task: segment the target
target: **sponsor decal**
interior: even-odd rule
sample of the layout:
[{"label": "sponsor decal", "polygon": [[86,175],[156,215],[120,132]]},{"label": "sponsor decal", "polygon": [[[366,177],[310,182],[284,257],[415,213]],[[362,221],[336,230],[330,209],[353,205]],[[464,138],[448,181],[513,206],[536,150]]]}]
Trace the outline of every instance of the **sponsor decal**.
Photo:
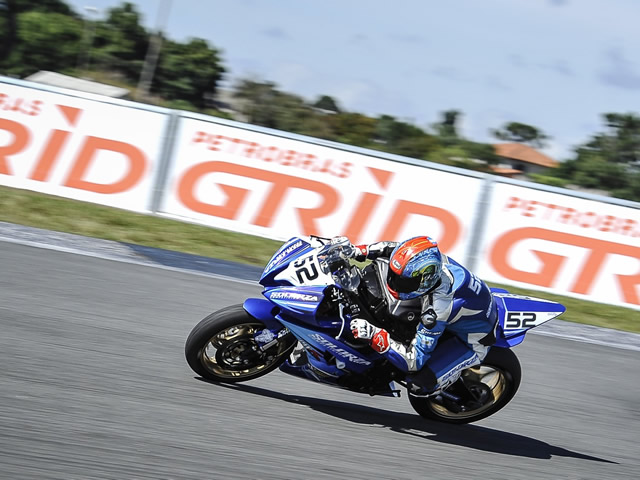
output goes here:
[{"label": "sponsor decal", "polygon": [[291,300],[307,302],[318,302],[320,298],[316,295],[307,294],[295,292],[274,292],[270,294],[270,298],[272,299],[287,300]]},{"label": "sponsor decal", "polygon": [[532,312],[517,312],[509,311],[507,315],[505,322],[505,329],[509,330],[516,329],[522,329],[531,328],[536,326],[536,313]]},{"label": "sponsor decal", "polygon": [[[200,218],[207,223],[219,224],[219,219],[237,222],[254,231],[254,227],[261,229],[282,229],[281,223],[285,214],[287,225],[299,225],[296,229],[288,230],[289,234],[322,235],[328,227],[324,224],[329,221],[335,230],[335,220],[346,226],[340,230],[356,242],[364,233],[369,223],[365,220],[386,197],[368,192],[345,194],[341,185],[321,179],[290,175],[276,171],[218,160],[177,166],[176,177],[172,180],[176,185],[175,195],[168,213],[175,213],[179,211],[190,216],[194,214],[215,218]],[[398,198],[393,205],[393,209],[386,219],[374,222],[380,227],[379,238],[397,238],[416,216],[432,219],[441,226],[441,244],[444,251],[452,247],[460,240],[462,232],[461,220],[448,209]],[[226,198],[222,201],[211,201],[198,186],[208,178],[215,179],[216,188],[224,192]],[[318,198],[320,203],[315,209],[299,203],[288,203],[294,192],[305,192]],[[237,185],[243,182],[247,184],[263,183],[266,187],[256,190]],[[390,179],[396,173],[383,171]],[[222,179],[228,179],[229,183],[221,183]],[[255,207],[249,212],[250,204]],[[377,171],[368,167],[369,171]]]},{"label": "sponsor decal", "polygon": [[435,342],[437,340],[436,339],[431,337],[425,336],[421,336],[421,338],[420,340],[422,344],[423,345],[428,348],[431,348]]},{"label": "sponsor decal", "polygon": [[448,372],[442,376],[438,379],[440,384],[446,381],[459,372],[464,369],[472,366],[478,364],[478,358],[476,353],[471,358],[454,367]]},{"label": "sponsor decal", "polygon": [[[540,266],[535,270],[515,261],[516,256],[508,254],[521,244],[535,240],[582,249],[587,259],[573,268],[574,280],[568,283],[568,291],[585,295],[591,292],[598,277],[606,275],[617,283],[623,301],[630,304],[640,305],[640,298],[637,287],[640,283],[640,273],[637,269],[640,247],[562,232],[534,227],[524,227],[508,231],[497,238],[490,252],[489,259],[493,267],[498,274],[507,279],[550,288],[557,284],[562,276],[571,253],[559,254],[533,250],[539,259]],[[635,261],[635,270],[630,269],[625,272],[617,271],[606,271],[607,262],[610,257],[624,257],[629,262]]]},{"label": "sponsor decal", "polygon": [[506,284],[530,284],[573,296],[587,296],[589,300],[638,307],[640,303],[640,219],[635,208],[526,188],[500,184],[495,188],[487,224],[485,264],[478,268],[479,275],[491,282]]},{"label": "sponsor decal", "polygon": [[389,350],[390,346],[388,334],[385,330],[381,330],[373,336],[371,343],[371,348],[379,353],[383,353]]},{"label": "sponsor decal", "polygon": [[290,333],[289,329],[286,327],[279,331],[277,337],[280,338],[281,338]]},{"label": "sponsor decal", "polygon": [[[237,157],[241,161],[245,159],[260,160],[267,163],[273,163],[321,174],[328,174],[340,178],[348,178],[352,173],[353,164],[349,162],[340,162],[331,158],[323,158],[307,152],[294,150],[290,147],[284,148],[269,144],[268,140],[260,142],[252,139],[242,138],[239,134],[234,136],[202,131],[196,131],[192,139],[192,144],[198,144],[207,148],[207,150],[219,152]],[[299,147],[303,149],[308,146],[301,143]],[[247,133],[236,129],[238,133]]]},{"label": "sponsor decal", "polygon": [[334,344],[319,334],[311,334],[310,337],[328,349],[332,353],[343,358],[347,359],[353,363],[364,365],[371,365],[371,362],[357,356]]},{"label": "sponsor decal", "polygon": [[0,184],[42,192],[137,211],[146,211],[152,189],[152,183],[166,119],[163,114],[46,92],[0,83]]},{"label": "sponsor decal", "polygon": [[[554,201],[543,201],[512,196],[505,202],[504,210],[521,216],[558,224],[562,226],[576,226],[582,229],[591,229],[600,232],[607,232],[636,238],[640,237],[640,221],[634,218],[612,215],[608,212],[593,211],[589,209],[589,203],[577,203],[576,208],[558,204]],[[555,197],[561,202],[566,200],[562,197]]]},{"label": "sponsor decal", "polygon": [[302,246],[303,242],[299,240],[282,250],[278,255],[274,257],[267,267],[267,270],[269,270],[283,259],[288,255]]}]

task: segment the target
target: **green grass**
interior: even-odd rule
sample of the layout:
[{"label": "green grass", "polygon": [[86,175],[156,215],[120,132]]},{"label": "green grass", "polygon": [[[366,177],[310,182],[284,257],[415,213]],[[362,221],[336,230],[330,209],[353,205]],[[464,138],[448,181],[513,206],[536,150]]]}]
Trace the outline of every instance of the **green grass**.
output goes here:
[{"label": "green grass", "polygon": [[[0,187],[0,221],[99,238],[184,252],[253,265],[264,266],[282,242],[142,214],[126,211],[23,190]],[[492,284],[501,286],[512,292],[536,296],[560,302],[568,308],[561,318],[567,321],[599,326],[640,333],[640,311],[581,300],[503,285]]]},{"label": "green grass", "polygon": [[250,264],[264,266],[281,242],[182,222],[68,199],[24,190],[0,187],[0,221],[116,241],[125,242],[201,255]]}]

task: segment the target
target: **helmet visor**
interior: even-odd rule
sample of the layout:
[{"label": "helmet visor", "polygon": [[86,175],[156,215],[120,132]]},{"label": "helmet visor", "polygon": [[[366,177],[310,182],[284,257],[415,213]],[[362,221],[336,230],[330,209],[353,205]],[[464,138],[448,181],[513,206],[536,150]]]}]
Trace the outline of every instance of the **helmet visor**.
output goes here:
[{"label": "helmet visor", "polygon": [[422,288],[430,287],[436,280],[436,276],[437,266],[432,264],[427,266],[418,274],[408,277],[396,274],[389,268],[387,281],[390,288],[399,293],[410,293],[418,290]]},{"label": "helmet visor", "polygon": [[420,287],[422,277],[420,275],[415,277],[406,277],[396,274],[390,270],[389,271],[387,281],[390,288],[396,292],[401,293],[408,293],[412,292],[416,290]]}]

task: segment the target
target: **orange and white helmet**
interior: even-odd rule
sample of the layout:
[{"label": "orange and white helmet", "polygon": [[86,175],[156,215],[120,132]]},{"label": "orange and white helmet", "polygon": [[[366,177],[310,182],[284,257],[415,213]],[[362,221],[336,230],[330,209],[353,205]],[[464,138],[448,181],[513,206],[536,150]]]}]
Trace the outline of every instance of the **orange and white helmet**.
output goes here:
[{"label": "orange and white helmet", "polygon": [[429,292],[438,284],[442,270],[442,256],[435,241],[428,236],[417,236],[398,244],[390,255],[387,279],[387,287],[395,299],[406,300],[416,298]]}]

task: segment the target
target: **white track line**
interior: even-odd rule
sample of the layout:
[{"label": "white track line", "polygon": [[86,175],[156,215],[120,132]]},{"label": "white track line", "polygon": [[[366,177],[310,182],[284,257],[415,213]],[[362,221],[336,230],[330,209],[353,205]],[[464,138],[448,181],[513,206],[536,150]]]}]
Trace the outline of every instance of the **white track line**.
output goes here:
[{"label": "white track line", "polygon": [[[557,325],[562,322],[562,327],[555,330],[550,323],[547,329],[532,330],[531,333],[546,336],[610,347],[636,351],[640,351],[640,334],[619,331],[611,329],[571,323],[557,320],[552,325]],[[259,286],[260,284],[255,281],[239,279],[224,275],[158,264],[151,261],[144,261],[129,257],[89,251],[80,248],[68,247],[37,241],[13,238],[0,234],[0,241],[5,242],[84,256],[160,269],[248,285]],[[106,241],[96,239],[96,241],[104,242]]]}]

